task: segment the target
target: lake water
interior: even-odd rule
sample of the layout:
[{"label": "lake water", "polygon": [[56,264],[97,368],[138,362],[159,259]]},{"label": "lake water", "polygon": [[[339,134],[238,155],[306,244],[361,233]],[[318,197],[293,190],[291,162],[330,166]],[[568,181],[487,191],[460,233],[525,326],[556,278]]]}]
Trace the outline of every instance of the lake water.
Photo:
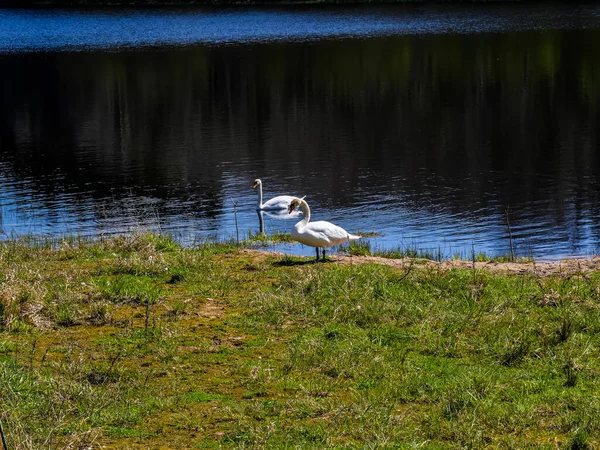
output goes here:
[{"label": "lake water", "polygon": [[[600,114],[600,5],[574,3],[567,6],[537,4],[248,8],[0,10],[0,175],[1,229],[5,237],[27,234],[96,236],[144,228],[171,233],[187,244],[210,238],[232,238],[235,234],[234,200],[241,236],[257,231],[256,192],[250,188],[255,177],[263,179],[265,199],[281,194],[306,195],[315,220],[330,220],[350,230],[381,233],[370,240],[373,248],[416,247],[449,255],[474,251],[505,255],[509,250],[506,222],[507,208],[517,253],[542,259],[597,254],[600,240]],[[294,221],[265,217],[265,230],[288,232]],[[314,249],[296,245],[276,247],[290,253],[314,255]]]}]

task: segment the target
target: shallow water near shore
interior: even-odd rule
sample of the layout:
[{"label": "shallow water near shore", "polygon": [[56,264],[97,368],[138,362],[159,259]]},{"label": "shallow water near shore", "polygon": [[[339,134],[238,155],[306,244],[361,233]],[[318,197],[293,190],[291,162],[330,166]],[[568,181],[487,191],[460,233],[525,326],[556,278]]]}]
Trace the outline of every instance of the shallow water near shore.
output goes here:
[{"label": "shallow water near shore", "polygon": [[[171,233],[188,245],[211,238],[226,239],[236,236],[236,215],[240,238],[259,230],[253,179],[263,179],[265,200],[279,194],[306,196],[314,220],[330,220],[353,232],[379,232],[370,240],[373,248],[407,247],[467,257],[474,251],[495,255],[509,253],[507,216],[518,255],[546,259],[597,254],[600,231],[597,218],[600,207],[598,141],[600,80],[600,6],[589,4],[564,6],[543,5],[363,6],[349,7],[130,9],[68,10],[0,10],[0,66],[3,78],[0,117],[0,179],[1,223],[5,238],[25,234],[98,236],[144,228]],[[265,230],[288,232],[295,221],[265,216]],[[274,249],[296,254],[314,255],[314,249],[286,243]]]}]

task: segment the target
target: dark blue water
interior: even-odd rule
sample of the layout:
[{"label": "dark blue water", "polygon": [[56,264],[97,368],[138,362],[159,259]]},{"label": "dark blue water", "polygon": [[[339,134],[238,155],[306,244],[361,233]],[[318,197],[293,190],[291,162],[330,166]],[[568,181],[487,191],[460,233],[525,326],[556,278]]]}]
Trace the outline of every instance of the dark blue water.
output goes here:
[{"label": "dark blue water", "polygon": [[[537,3],[530,5],[463,5],[192,9],[0,10],[0,199],[3,236],[76,234],[88,236],[113,234],[142,228],[171,232],[185,243],[235,236],[234,201],[242,237],[259,229],[252,180],[262,177],[266,199],[279,194],[306,195],[315,220],[330,220],[352,231],[379,232],[380,236],[369,239],[375,248],[418,247],[450,256],[478,251],[501,255],[509,251],[506,222],[507,209],[518,253],[543,258],[596,254],[600,237],[599,154],[600,46],[600,6],[592,3],[556,6]],[[265,217],[266,231],[288,231],[295,221]],[[297,245],[283,248],[288,252],[312,254],[313,250]]]},{"label": "dark blue water", "polygon": [[410,35],[507,32],[558,29],[596,29],[600,13],[600,6],[592,4],[567,6],[547,4],[527,5],[449,5],[334,6],[268,8],[242,7],[218,7],[171,9],[111,9],[60,10],[0,9],[0,52],[107,49],[121,49],[125,47],[208,44],[319,40],[344,37],[357,38],[390,35]]}]

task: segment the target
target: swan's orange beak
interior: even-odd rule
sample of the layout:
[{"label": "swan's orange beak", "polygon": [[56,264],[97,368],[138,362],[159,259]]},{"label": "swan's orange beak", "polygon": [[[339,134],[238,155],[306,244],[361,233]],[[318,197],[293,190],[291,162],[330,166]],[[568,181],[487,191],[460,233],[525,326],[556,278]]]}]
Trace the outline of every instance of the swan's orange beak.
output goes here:
[{"label": "swan's orange beak", "polygon": [[288,208],[288,214],[290,214],[294,211],[295,207],[295,204],[291,203]]},{"label": "swan's orange beak", "polygon": [[258,184],[256,182],[254,183],[253,184],[252,188],[255,189],[256,188]]}]

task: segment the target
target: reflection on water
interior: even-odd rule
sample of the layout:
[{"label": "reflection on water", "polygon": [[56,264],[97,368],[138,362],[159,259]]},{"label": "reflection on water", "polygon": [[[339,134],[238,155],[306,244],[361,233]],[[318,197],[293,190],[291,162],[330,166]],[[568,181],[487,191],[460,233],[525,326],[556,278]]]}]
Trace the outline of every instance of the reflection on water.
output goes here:
[{"label": "reflection on water", "polygon": [[[309,42],[276,42],[227,46],[198,46],[107,52],[20,53],[0,56],[2,76],[0,114],[0,183],[4,233],[82,234],[115,233],[142,226],[172,232],[188,243],[215,236],[232,237],[236,231],[232,201],[238,201],[237,214],[241,234],[259,231],[252,180],[260,176],[266,184],[265,199],[284,194],[307,195],[315,220],[329,220],[353,232],[372,231],[383,233],[372,241],[377,246],[412,245],[451,253],[477,251],[508,253],[505,212],[508,207],[518,253],[547,257],[585,254],[596,251],[600,230],[597,219],[600,206],[598,141],[600,81],[600,30],[584,29],[475,34],[405,35]],[[264,216],[265,231],[288,231],[295,221]],[[291,248],[312,255],[312,249]],[[514,13],[501,17],[505,24]]]},{"label": "reflection on water", "polygon": [[264,211],[258,210],[257,211],[259,222],[259,232],[263,234],[265,233],[264,218]]}]

